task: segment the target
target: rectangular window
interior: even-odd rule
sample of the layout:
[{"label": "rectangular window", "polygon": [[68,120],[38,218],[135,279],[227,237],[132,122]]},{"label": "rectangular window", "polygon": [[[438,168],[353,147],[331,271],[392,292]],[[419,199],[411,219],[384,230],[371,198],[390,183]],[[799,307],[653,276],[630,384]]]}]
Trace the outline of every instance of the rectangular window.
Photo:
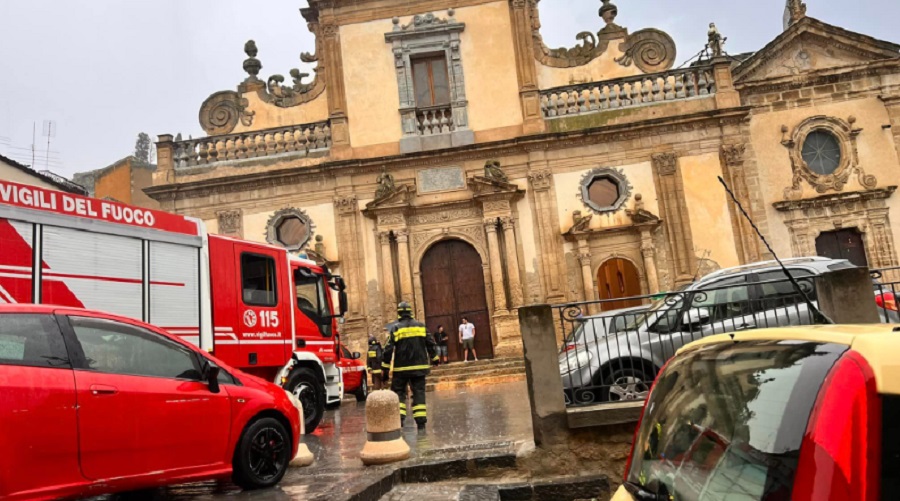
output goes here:
[{"label": "rectangular window", "polygon": [[[758,282],[771,282],[760,284],[761,290],[762,310],[768,310],[787,307],[803,303],[803,299],[784,272],[779,270],[758,274]],[[814,278],[811,272],[804,270],[790,270],[791,274],[811,301],[816,299]]]},{"label": "rectangular window", "polygon": [[306,276],[298,271],[295,275],[295,288],[297,308],[305,316],[318,326],[323,336],[330,337],[331,335],[330,316],[327,299],[325,295],[326,290],[322,282],[322,278],[316,275]]},{"label": "rectangular window", "polygon": [[84,353],[86,369],[109,374],[142,376],[190,380],[197,381],[201,380],[199,362],[195,354],[158,334],[133,326],[105,320],[80,317],[70,317],[70,323]]},{"label": "rectangular window", "polygon": [[49,315],[13,314],[0,315],[0,365],[6,365],[27,366],[49,368],[71,368],[62,336],[54,317]]},{"label": "rectangular window", "polygon": [[413,75],[417,107],[422,108],[441,105],[446,105],[450,103],[450,89],[446,59],[442,56],[412,59]]},{"label": "rectangular window", "polygon": [[243,301],[246,305],[272,307],[277,305],[276,274],[275,260],[267,256],[252,254],[242,254],[241,258],[242,290]]}]

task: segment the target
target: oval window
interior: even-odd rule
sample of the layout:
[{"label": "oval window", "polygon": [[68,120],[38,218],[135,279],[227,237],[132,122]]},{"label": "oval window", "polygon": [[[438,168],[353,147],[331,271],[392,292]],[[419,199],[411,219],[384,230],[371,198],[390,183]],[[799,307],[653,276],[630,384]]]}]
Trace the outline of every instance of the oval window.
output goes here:
[{"label": "oval window", "polygon": [[816,174],[821,175],[828,175],[832,174],[837,170],[841,163],[842,153],[840,144],[837,138],[830,132],[823,130],[814,130],[807,135],[804,141],[801,152],[802,158],[810,170]]}]

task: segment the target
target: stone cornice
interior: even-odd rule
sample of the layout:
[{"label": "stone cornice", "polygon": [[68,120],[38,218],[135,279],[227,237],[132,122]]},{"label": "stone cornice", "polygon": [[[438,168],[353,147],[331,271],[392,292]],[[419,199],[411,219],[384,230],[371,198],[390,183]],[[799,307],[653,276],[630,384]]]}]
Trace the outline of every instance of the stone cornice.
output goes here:
[{"label": "stone cornice", "polygon": [[773,203],[773,207],[777,210],[782,212],[832,206],[842,204],[886,199],[892,196],[898,186],[886,186],[888,187],[877,188],[872,190],[830,194],[813,198],[797,200],[783,201]]},{"label": "stone cornice", "polygon": [[868,63],[862,63],[854,65],[822,69],[799,75],[793,75],[769,79],[743,82],[736,84],[736,89],[744,96],[751,94],[759,94],[773,92],[779,92],[835,83],[850,81],[872,76],[900,73],[900,55],[898,58]]},{"label": "stone cornice", "polygon": [[603,143],[640,139],[650,134],[661,134],[720,128],[724,124],[739,124],[746,119],[751,108],[744,107],[709,111],[674,117],[657,118],[640,122],[593,128],[567,132],[558,132],[520,137],[508,140],[476,144],[450,150],[352,160],[325,162],[315,166],[291,167],[261,172],[150,187],[143,191],[153,198],[162,201],[189,198],[200,198],[216,193],[231,193],[255,189],[295,184],[318,177],[330,179],[345,174],[341,171],[352,171],[356,174],[375,174],[385,168],[412,168],[463,162],[469,160],[485,160],[537,151],[549,151]]},{"label": "stone cornice", "polygon": [[411,3],[407,0],[309,0],[309,10],[328,11],[331,19],[338,25],[362,23],[375,20],[392,18],[445,10],[450,6],[456,9],[496,2],[498,0],[456,0],[450,5],[444,0],[416,0],[414,9],[410,7]]}]

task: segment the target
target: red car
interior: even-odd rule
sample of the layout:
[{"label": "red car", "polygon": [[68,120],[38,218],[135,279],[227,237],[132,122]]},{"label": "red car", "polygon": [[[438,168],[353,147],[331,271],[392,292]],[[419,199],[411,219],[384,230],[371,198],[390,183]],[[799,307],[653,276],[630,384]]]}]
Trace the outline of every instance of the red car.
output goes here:
[{"label": "red car", "polygon": [[29,305],[0,305],[0,436],[0,499],[48,499],[91,496],[202,480],[232,478],[236,484],[247,489],[277,485],[295,454],[302,431],[299,404],[278,386],[234,370],[190,344],[142,322],[88,310]]},{"label": "red car", "polygon": [[351,352],[341,343],[341,359],[336,363],[342,370],[342,378],[344,386],[344,393],[351,393],[355,395],[357,401],[364,402],[367,397],[368,389],[366,365],[359,352]]}]

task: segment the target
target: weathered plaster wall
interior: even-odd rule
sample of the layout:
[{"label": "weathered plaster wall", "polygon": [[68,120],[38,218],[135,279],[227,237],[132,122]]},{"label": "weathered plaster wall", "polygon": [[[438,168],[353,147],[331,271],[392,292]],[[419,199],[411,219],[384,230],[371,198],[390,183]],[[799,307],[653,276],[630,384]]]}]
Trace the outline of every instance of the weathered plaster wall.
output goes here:
[{"label": "weathered plaster wall", "polygon": [[58,191],[58,188],[48,183],[44,182],[37,177],[24,172],[18,169],[9,166],[0,161],[0,179],[43,188]]},{"label": "weathered plaster wall", "polygon": [[[622,167],[618,167],[625,175],[632,186],[631,194],[621,210],[612,213],[600,215],[594,214],[590,227],[594,229],[624,226],[630,225],[631,221],[624,209],[634,207],[635,200],[634,195],[638,193],[642,195],[645,209],[659,216],[656,191],[653,179],[651,163],[647,162]],[[589,208],[584,205],[579,197],[581,186],[581,181],[584,175],[594,168],[604,166],[602,163],[578,170],[554,174],[554,185],[556,192],[560,228],[566,232],[573,224],[572,213],[577,210],[581,211],[583,215],[592,214]]]},{"label": "weathered plaster wall", "polygon": [[256,91],[250,92],[243,95],[248,101],[248,111],[255,113],[252,124],[246,127],[239,121],[233,132],[238,133],[299,124],[305,124],[327,120],[329,115],[327,97],[327,89],[312,101],[297,106],[286,108],[282,108],[262,101]]},{"label": "weathered plaster wall", "polygon": [[[315,227],[315,235],[323,235],[326,248],[326,257],[330,260],[338,260],[338,255],[334,211],[333,204],[320,204],[308,206],[297,204],[273,206],[267,210],[259,212],[245,213],[243,223],[244,239],[259,242],[266,242],[267,222],[274,212],[288,206],[293,206],[305,211],[312,220]],[[312,248],[314,244],[314,237],[312,238],[306,248]]]},{"label": "weathered plaster wall", "polygon": [[132,204],[142,207],[153,209],[159,209],[160,205],[157,201],[151,198],[144,193],[144,188],[150,187],[154,184],[152,178],[154,170],[137,167],[133,167],[131,174],[131,190]]},{"label": "weathered plaster wall", "polygon": [[343,62],[348,117],[352,117],[349,123],[351,146],[358,147],[398,142],[402,134],[399,106],[399,93],[391,46],[385,42],[384,34],[391,31],[393,26],[390,18],[364,23],[345,25],[340,27],[340,37]]},{"label": "weathered plaster wall", "polygon": [[489,4],[457,9],[455,17],[466,24],[466,29],[460,34],[461,42],[460,46],[466,82],[470,128],[476,131],[519,125],[523,122],[519,101],[517,73],[511,21],[507,2],[499,1]]},{"label": "weathered plaster wall", "polygon": [[[846,120],[852,115],[857,119],[855,127],[863,129],[857,139],[860,166],[869,174],[876,176],[879,187],[900,185],[900,172],[897,168],[898,158],[891,131],[882,129],[883,125],[891,123],[883,103],[875,97],[842,102],[824,104],[754,115],[750,127],[753,146],[758,158],[761,192],[770,222],[769,226],[775,251],[780,256],[791,256],[790,233],[783,223],[783,215],[772,207],[773,203],[784,200],[784,190],[792,184],[792,172],[788,149],[781,144],[782,137],[781,128],[785,124],[791,131],[807,118],[819,115],[833,116]],[[900,234],[900,203],[895,195],[888,200],[892,227],[895,236]],[[854,174],[842,192],[849,192],[863,189]],[[818,194],[805,181],[801,181],[804,198],[814,197]]]},{"label": "weathered plaster wall", "polygon": [[126,204],[132,204],[131,187],[131,168],[127,162],[97,178],[95,182],[94,195],[97,198],[104,198],[109,197]]},{"label": "weathered plaster wall", "polygon": [[618,49],[625,38],[611,41],[607,50],[603,54],[584,65],[570,68],[557,68],[546,66],[540,62],[536,61],[538,76],[539,88],[546,89],[579,83],[592,82],[607,80],[643,74],[634,64],[626,68],[613,60],[620,57],[624,54]]},{"label": "weathered plaster wall", "polygon": [[706,154],[701,156],[684,157],[679,159],[685,193],[685,199],[690,221],[695,254],[700,258],[711,259],[724,268],[740,264],[735,246],[728,204],[730,200],[716,178],[723,174],[718,154]]}]

